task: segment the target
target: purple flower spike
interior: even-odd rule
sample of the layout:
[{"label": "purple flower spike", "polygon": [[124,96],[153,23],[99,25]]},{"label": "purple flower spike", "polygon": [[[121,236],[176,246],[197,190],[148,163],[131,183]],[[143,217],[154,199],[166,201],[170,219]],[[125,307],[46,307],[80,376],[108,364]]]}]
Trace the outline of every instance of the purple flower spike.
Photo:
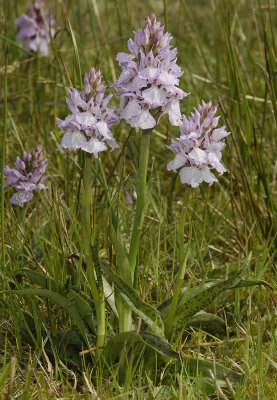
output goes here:
[{"label": "purple flower spike", "polygon": [[170,45],[171,36],[168,32],[164,33],[164,28],[152,13],[151,17],[146,18],[144,30],[139,29],[134,35],[134,40],[129,38],[128,45],[130,53],[118,53],[117,59],[122,69],[122,73],[114,85],[118,90],[121,98],[120,117],[125,119],[125,121],[137,130],[154,128],[162,114],[168,113],[171,124],[176,126],[180,123],[181,117],[179,101],[189,94],[178,88],[179,82],[179,78],[183,73],[180,67],[176,63],[177,50]]},{"label": "purple flower spike", "polygon": [[81,92],[73,88],[69,88],[70,98],[65,99],[71,112],[64,120],[57,119],[58,127],[65,133],[62,140],[59,150],[66,149],[73,151],[80,149],[89,153],[93,153],[95,158],[98,158],[98,153],[107,149],[106,143],[112,150],[118,147],[110,129],[114,125],[118,123],[119,117],[115,114],[114,109],[108,107],[112,94],[105,97],[105,91],[106,87],[100,71],[96,72],[95,68],[92,68],[88,75],[86,74],[84,80],[84,90]]},{"label": "purple flower spike", "polygon": [[211,100],[207,104],[203,101],[194,112],[192,112],[189,118],[183,115],[183,122],[180,126],[181,136],[176,140],[172,139],[172,143],[167,147],[176,154],[175,158],[167,164],[167,169],[177,172],[177,169],[182,168],[179,172],[182,183],[188,184],[196,188],[200,183],[204,181],[210,184],[217,181],[217,179],[210,169],[216,169],[221,176],[227,170],[221,162],[221,151],[225,146],[224,138],[229,135],[224,126],[217,128],[219,117],[214,117],[218,106],[213,107]]},{"label": "purple flower spike", "polygon": [[23,207],[24,203],[29,202],[33,197],[33,191],[35,190],[46,189],[46,186],[42,182],[48,177],[43,175],[47,165],[46,160],[43,159],[42,148],[43,146],[39,145],[34,148],[28,153],[23,152],[23,161],[18,156],[15,163],[15,169],[11,169],[10,167],[6,166],[4,170],[7,179],[6,179],[4,183],[5,187],[10,186],[14,187],[16,191],[11,198],[11,203]]},{"label": "purple flower spike", "polygon": [[16,23],[20,30],[19,31],[16,41],[19,42],[23,42],[25,39],[25,48],[30,51],[39,52],[47,56],[48,54],[48,45],[50,42],[50,36],[54,37],[55,31],[53,28],[54,23],[55,23],[54,19],[50,18],[48,11],[44,9],[45,1],[43,0],[35,0],[33,4],[30,5],[30,15],[22,14],[21,17],[16,19]]}]

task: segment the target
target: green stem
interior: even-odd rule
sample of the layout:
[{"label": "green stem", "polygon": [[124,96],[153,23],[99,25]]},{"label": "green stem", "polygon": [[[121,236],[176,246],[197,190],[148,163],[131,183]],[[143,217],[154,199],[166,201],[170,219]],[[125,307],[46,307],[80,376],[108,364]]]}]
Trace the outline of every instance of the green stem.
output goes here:
[{"label": "green stem", "polygon": [[167,0],[163,0],[164,7],[164,11],[165,25],[165,30],[168,31],[168,23],[167,8]]},{"label": "green stem", "polygon": [[84,247],[84,251],[86,259],[87,267],[87,272],[93,299],[96,308],[97,328],[97,341],[96,345],[100,347],[104,345],[105,333],[105,309],[103,287],[97,287],[97,283],[96,281],[93,260],[91,244],[92,231],[91,226],[91,196],[92,176],[91,172],[92,166],[92,159],[90,155],[87,155],[85,164],[83,180],[83,189],[82,212],[82,230]]},{"label": "green stem", "polygon": [[143,222],[146,209],[146,184],[147,170],[149,154],[150,140],[151,130],[146,130],[142,137],[140,154],[139,167],[139,179],[137,193],[137,198],[136,209],[131,239],[129,253],[129,260],[132,280],[133,282],[134,273],[136,265],[136,260],[139,244]]},{"label": "green stem", "polygon": [[5,66],[4,89],[4,124],[2,140],[2,157],[1,180],[1,235],[2,255],[1,259],[2,263],[2,268],[5,268],[5,238],[4,219],[5,221],[4,214],[4,179],[5,157],[5,150],[7,126],[7,80],[8,72],[7,74],[8,56],[8,51],[6,51]]},{"label": "green stem", "polygon": [[165,333],[168,334],[171,328],[172,324],[175,314],[178,303],[179,297],[180,292],[183,284],[187,261],[188,251],[185,254],[184,237],[184,228],[187,211],[187,203],[189,198],[190,190],[188,187],[187,189],[183,203],[183,207],[180,216],[178,226],[177,236],[179,251],[179,267],[176,278],[173,288],[173,294],[172,301],[170,306],[169,313],[165,321]]},{"label": "green stem", "polygon": [[[116,291],[116,304],[119,316],[119,333],[123,332],[132,331],[132,311],[130,308]],[[106,195],[107,201],[109,205],[111,213],[111,217],[112,221],[110,229],[110,235],[116,237],[116,226],[117,228],[116,219],[112,207],[111,200],[106,179],[104,169],[101,160],[99,162],[101,174]],[[130,273],[129,266],[121,262],[117,262],[117,272],[122,279],[126,282],[130,282]]]}]

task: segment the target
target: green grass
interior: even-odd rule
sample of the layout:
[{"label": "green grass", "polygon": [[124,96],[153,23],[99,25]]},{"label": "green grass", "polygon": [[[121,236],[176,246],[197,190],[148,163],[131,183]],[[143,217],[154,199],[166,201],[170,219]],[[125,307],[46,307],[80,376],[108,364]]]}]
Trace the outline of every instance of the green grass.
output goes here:
[{"label": "green grass", "polygon": [[[10,206],[9,193],[5,191],[4,229],[5,253],[2,247],[2,264],[0,272],[1,290],[31,288],[28,280],[17,281],[14,274],[18,269],[27,267],[40,272],[48,272],[61,292],[82,281],[87,295],[90,291],[79,261],[65,259],[68,253],[84,252],[81,235],[80,182],[84,160],[81,155],[64,155],[56,151],[62,136],[56,125],[56,118],[67,116],[67,107],[64,99],[69,76],[75,87],[80,87],[83,75],[93,66],[100,67],[107,82],[113,82],[120,71],[115,59],[117,52],[127,50],[127,41],[133,30],[143,26],[145,17],[154,11],[168,27],[178,48],[178,63],[184,71],[180,87],[191,94],[181,104],[182,111],[189,114],[202,98],[220,104],[220,112],[230,134],[222,156],[228,172],[219,178],[219,183],[210,187],[204,185],[192,191],[189,202],[189,216],[185,224],[185,241],[191,235],[191,243],[184,284],[194,287],[209,279],[225,278],[242,265],[252,251],[252,260],[245,279],[267,280],[273,288],[273,292],[262,286],[236,289],[223,294],[206,310],[223,318],[228,326],[226,334],[195,330],[174,335],[171,341],[174,349],[184,356],[200,357],[245,374],[242,385],[225,393],[226,398],[274,400],[277,387],[276,286],[277,204],[276,197],[277,155],[277,102],[276,48],[277,4],[272,1],[241,0],[181,1],[107,1],[81,0],[60,2],[53,0],[48,2],[56,20],[57,34],[48,58],[40,58],[19,48],[15,41],[17,30],[13,20],[27,9],[28,1],[0,0],[1,24],[0,80],[1,138],[5,165],[15,160],[16,156],[40,143],[48,160],[48,190],[40,193],[23,210]],[[65,312],[45,298],[0,294],[0,399],[45,399],[49,398],[88,399],[124,398],[128,392],[131,398],[176,398],[183,399],[224,398],[220,392],[214,395],[203,394],[203,379],[188,380],[186,362],[168,361],[145,376],[142,361],[136,372],[130,367],[124,381],[120,380],[120,369],[108,374],[104,367],[92,373],[88,361],[84,358],[80,369],[59,360],[54,340],[60,332],[76,328]],[[163,117],[151,138],[149,191],[150,198],[140,245],[138,290],[144,301],[156,307],[171,295],[178,264],[177,226],[180,210],[179,202],[185,197],[185,188],[166,166],[171,157],[165,146],[179,131],[169,125],[167,117]],[[117,215],[121,242],[128,245],[134,208],[125,201],[125,192],[136,188],[141,135],[132,132],[129,138],[129,128],[123,121],[113,130],[121,149],[103,154],[102,161]],[[101,256],[114,265],[115,259],[107,233],[108,219],[104,189],[99,164],[93,166],[95,223],[99,225]],[[25,315],[33,316],[35,324],[30,344],[22,332],[29,325]],[[108,308],[109,321],[116,331],[116,322]],[[7,75],[5,71],[6,50],[8,46]],[[7,107],[4,86],[7,77]]]}]

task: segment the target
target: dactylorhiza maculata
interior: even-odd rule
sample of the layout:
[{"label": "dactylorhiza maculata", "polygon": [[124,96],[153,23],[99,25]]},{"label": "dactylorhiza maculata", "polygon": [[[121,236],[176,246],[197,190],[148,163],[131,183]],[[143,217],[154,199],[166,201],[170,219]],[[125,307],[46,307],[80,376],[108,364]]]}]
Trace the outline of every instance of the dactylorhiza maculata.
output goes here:
[{"label": "dactylorhiza maculata", "polygon": [[42,146],[38,145],[29,152],[30,153],[23,152],[23,161],[17,156],[15,164],[15,169],[11,169],[10,167],[6,166],[4,172],[6,176],[6,180],[4,182],[4,186],[12,186],[16,191],[11,198],[11,203],[23,207],[24,203],[29,202],[33,197],[33,193],[35,190],[46,189],[46,186],[42,183],[48,176],[43,176],[47,165],[46,160],[43,159]]},{"label": "dactylorhiza maculata", "polygon": [[180,122],[181,117],[179,101],[189,94],[178,88],[179,82],[179,78],[183,73],[180,67],[176,63],[177,50],[170,45],[171,36],[168,32],[164,33],[164,27],[153,13],[151,16],[146,18],[144,30],[139,29],[134,34],[134,40],[128,39],[128,48],[131,53],[118,53],[117,60],[122,68],[122,72],[119,78],[114,85],[118,90],[121,98],[120,113],[120,117],[137,130],[141,129],[144,130],[154,128],[162,114],[168,113],[171,125],[177,126]]},{"label": "dactylorhiza maculata", "polygon": [[119,117],[115,113],[113,108],[108,107],[112,94],[105,97],[105,91],[106,87],[100,71],[96,72],[95,68],[92,68],[88,75],[86,74],[84,80],[84,90],[81,92],[73,88],[69,88],[70,98],[65,98],[71,112],[64,120],[57,119],[58,127],[65,133],[62,140],[59,150],[66,149],[73,151],[80,149],[89,153],[93,153],[95,158],[98,158],[98,153],[107,149],[107,145],[112,149],[119,147],[114,138],[110,129],[119,122]]},{"label": "dactylorhiza maculata", "polygon": [[175,140],[173,138],[171,145],[166,146],[176,154],[175,158],[167,165],[168,170],[172,170],[177,173],[177,169],[182,168],[179,172],[182,183],[190,185],[195,188],[204,181],[210,184],[217,181],[217,179],[210,169],[215,169],[220,175],[227,171],[221,161],[221,151],[225,146],[224,138],[229,135],[224,126],[217,128],[220,116],[214,117],[218,106],[212,106],[211,100],[207,104],[203,101],[194,112],[192,112],[189,118],[183,115],[183,121],[180,127],[180,137]]},{"label": "dactylorhiza maculata", "polygon": [[55,20],[49,17],[49,12],[44,7],[45,3],[44,0],[35,0],[33,4],[30,4],[30,15],[22,14],[21,17],[16,19],[16,23],[19,28],[20,29],[16,39],[17,42],[23,42],[25,39],[25,48],[30,51],[39,52],[47,56],[48,54],[48,47],[50,40],[50,36],[54,37],[55,31],[53,27]]}]

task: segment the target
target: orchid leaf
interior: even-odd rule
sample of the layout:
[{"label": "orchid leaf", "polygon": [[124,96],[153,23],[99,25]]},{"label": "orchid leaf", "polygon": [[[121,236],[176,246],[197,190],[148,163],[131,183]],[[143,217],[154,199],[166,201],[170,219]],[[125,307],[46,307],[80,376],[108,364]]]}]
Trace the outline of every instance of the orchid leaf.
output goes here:
[{"label": "orchid leaf", "polygon": [[[106,277],[102,276],[103,284],[104,295],[109,305],[117,318],[118,318],[118,314],[115,302],[114,290],[105,278]],[[69,255],[68,254],[67,258],[70,259],[74,258],[79,260],[80,259],[80,255],[77,253],[73,253]],[[86,267],[86,261],[84,260],[82,262],[83,266]]]},{"label": "orchid leaf", "polygon": [[100,260],[99,261],[102,269],[113,282],[118,290],[121,296],[124,300],[135,313],[144,320],[154,333],[161,337],[164,337],[164,327],[162,319],[158,310],[142,301],[136,290],[132,288],[129,284],[125,282],[113,271],[105,264]]},{"label": "orchid leaf", "polygon": [[178,359],[179,359],[179,354],[173,350],[169,342],[159,336],[156,335],[150,332],[144,331],[140,331],[140,335],[145,342],[149,346],[157,352],[167,357]]},{"label": "orchid leaf", "polygon": [[173,323],[172,329],[177,329],[186,326],[189,319],[209,305],[210,305],[217,296],[224,291],[234,287],[239,284],[249,264],[250,260],[250,255],[242,269],[235,273],[228,279],[224,281],[213,284],[212,287],[204,288],[198,292],[192,297],[185,301],[185,303],[180,306],[176,308],[176,314],[174,318]]},{"label": "orchid leaf", "polygon": [[242,382],[243,376],[242,374],[237,373],[230,369],[219,364],[214,362],[201,359],[186,357],[184,360],[186,368],[187,376],[190,378],[197,378],[197,381],[200,382],[200,386],[203,392],[207,394],[212,395],[215,391],[214,387],[214,383],[211,377],[211,371],[216,379],[216,383],[222,388],[226,388],[226,383],[224,378],[227,377],[233,386]]},{"label": "orchid leaf", "polygon": [[15,276],[18,277],[23,277],[28,278],[31,282],[36,284],[40,286],[45,289],[48,289],[52,291],[57,292],[57,288],[55,283],[54,280],[49,277],[46,277],[46,276],[35,271],[27,268],[23,268],[23,269],[18,270],[15,272]]},{"label": "orchid leaf", "polygon": [[192,328],[198,328],[203,330],[203,331],[220,334],[220,335],[224,335],[226,332],[226,324],[224,320],[218,316],[214,314],[205,312],[206,311],[201,311],[188,320],[186,326]]},{"label": "orchid leaf", "polygon": [[271,291],[272,289],[272,288],[269,283],[263,280],[241,280],[237,285],[232,288],[250,287],[258,285],[262,285],[269,288]]},{"label": "orchid leaf", "polygon": [[135,355],[138,356],[140,352],[147,348],[147,347],[164,356],[171,358],[179,359],[179,354],[174,351],[169,343],[164,339],[149,332],[142,332],[138,333],[134,331],[120,333],[111,338],[107,344],[104,350],[104,354],[106,358],[113,365],[119,362],[121,357],[123,356],[123,349],[128,353],[133,349]]},{"label": "orchid leaf", "polygon": [[131,281],[131,271],[129,261],[126,252],[123,247],[118,238],[114,229],[113,225],[111,223],[109,237],[113,245],[116,256],[116,259],[119,272],[120,270],[120,275],[126,282]]},{"label": "orchid leaf", "polygon": [[[91,330],[95,332],[95,324],[93,321],[93,313],[95,308],[93,303],[90,298],[89,298],[83,294],[79,294],[78,292],[73,289],[70,289],[67,294],[67,297],[73,305],[74,302],[75,307],[78,312],[80,316],[88,325]],[[16,271],[15,276],[21,276],[28,277],[32,283],[40,285],[43,289],[47,289],[51,288],[51,292],[57,293],[57,288],[55,283],[52,279],[48,278],[41,274],[35,271],[28,269],[23,269]]]},{"label": "orchid leaf", "polygon": [[55,292],[45,289],[24,289],[22,290],[15,290],[5,291],[5,293],[25,296],[26,295],[32,296],[47,297],[62,308],[72,319],[76,325],[86,341],[88,342],[87,337],[82,319],[79,312],[76,307],[74,300],[66,298]]}]

